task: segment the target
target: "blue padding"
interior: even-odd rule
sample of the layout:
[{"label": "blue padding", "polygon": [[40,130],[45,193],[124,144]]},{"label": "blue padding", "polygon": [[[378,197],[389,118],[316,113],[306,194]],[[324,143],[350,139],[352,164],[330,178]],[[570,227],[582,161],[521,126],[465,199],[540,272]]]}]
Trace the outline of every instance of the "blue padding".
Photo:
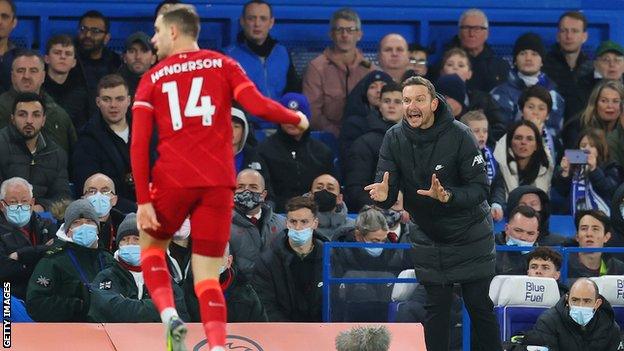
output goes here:
[{"label": "blue padding", "polygon": [[11,322],[17,323],[26,322],[34,322],[26,310],[25,306],[24,301],[13,296],[11,296],[10,304],[11,308],[10,318]]},{"label": "blue padding", "polygon": [[509,306],[505,306],[503,311],[504,315],[504,323],[502,327],[504,330],[503,340],[509,340],[517,332],[531,330],[541,314],[549,308],[543,307],[531,307]]},{"label": "blue padding", "polygon": [[615,319],[618,324],[620,326],[620,330],[624,328],[624,306],[613,306],[614,313],[615,315]]},{"label": "blue padding", "polygon": [[506,223],[505,219],[500,221],[494,221],[493,231],[495,235],[496,234],[497,234],[503,231],[504,231]]}]

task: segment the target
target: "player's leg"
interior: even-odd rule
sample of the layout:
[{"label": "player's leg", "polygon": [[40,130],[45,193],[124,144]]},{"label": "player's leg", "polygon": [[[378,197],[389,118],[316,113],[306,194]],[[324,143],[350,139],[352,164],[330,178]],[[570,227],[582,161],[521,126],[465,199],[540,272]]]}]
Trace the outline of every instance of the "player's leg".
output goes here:
[{"label": "player's leg", "polygon": [[219,271],[223,261],[223,254],[230,235],[230,227],[233,204],[233,190],[228,188],[210,188],[202,199],[200,204],[196,207],[191,215],[192,257],[192,263],[195,291],[199,301],[201,318],[208,341],[212,351],[224,350],[226,335],[227,309],[223,293],[219,281]]}]

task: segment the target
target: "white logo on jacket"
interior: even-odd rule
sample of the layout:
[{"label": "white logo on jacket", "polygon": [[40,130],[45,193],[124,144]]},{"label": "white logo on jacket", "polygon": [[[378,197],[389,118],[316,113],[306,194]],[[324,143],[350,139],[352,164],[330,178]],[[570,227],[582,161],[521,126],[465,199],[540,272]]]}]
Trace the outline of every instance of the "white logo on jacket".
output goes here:
[{"label": "white logo on jacket", "polygon": [[479,154],[475,156],[473,160],[472,165],[473,166],[480,164],[484,164],[485,162],[483,156],[480,154]]}]

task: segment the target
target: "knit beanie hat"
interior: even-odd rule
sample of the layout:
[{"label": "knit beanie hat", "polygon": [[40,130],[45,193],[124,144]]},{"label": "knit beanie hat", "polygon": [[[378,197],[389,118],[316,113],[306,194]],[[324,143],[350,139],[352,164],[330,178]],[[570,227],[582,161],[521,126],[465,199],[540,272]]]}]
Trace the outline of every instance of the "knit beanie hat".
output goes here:
[{"label": "knit beanie hat", "polygon": [[79,199],[69,204],[65,211],[64,219],[65,223],[65,229],[69,228],[73,222],[81,218],[92,219],[95,223],[99,223],[99,218],[93,206],[87,199]]},{"label": "knit beanie hat", "polygon": [[516,41],[514,45],[513,52],[513,56],[514,60],[519,53],[524,50],[532,50],[538,53],[543,60],[545,58],[546,52],[544,45],[540,36],[534,33],[529,32],[521,35]]},{"label": "knit beanie hat", "polygon": [[140,235],[137,227],[136,218],[136,213],[129,213],[120,224],[117,230],[116,239],[116,243],[118,247],[119,244],[124,237],[130,235]]},{"label": "knit beanie hat", "polygon": [[289,109],[299,111],[306,115],[307,119],[311,119],[311,112],[309,103],[307,98],[303,94],[293,93],[287,93],[280,98],[279,102],[284,106]]},{"label": "knit beanie hat", "polygon": [[466,89],[465,82],[456,74],[450,74],[448,75],[443,75],[439,77],[435,85],[436,91],[442,95],[447,96],[455,100],[463,106],[465,105]]}]

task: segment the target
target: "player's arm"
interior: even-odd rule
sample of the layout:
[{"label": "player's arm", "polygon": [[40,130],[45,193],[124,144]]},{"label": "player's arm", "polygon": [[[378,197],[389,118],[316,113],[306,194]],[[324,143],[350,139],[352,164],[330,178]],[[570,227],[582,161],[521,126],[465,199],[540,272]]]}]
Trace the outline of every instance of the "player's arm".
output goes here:
[{"label": "player's arm", "polygon": [[137,203],[140,204],[151,202],[149,191],[149,146],[153,128],[153,107],[145,102],[136,102],[133,107],[132,134],[131,146],[130,150],[132,173],[134,178],[135,184]]},{"label": "player's arm", "polygon": [[258,116],[268,121],[276,123],[297,125],[302,129],[308,129],[308,122],[307,118],[304,114],[295,112],[284,107],[280,104],[262,95],[253,84],[248,84],[244,83],[235,89],[235,100],[239,102],[247,112],[254,116]]}]

